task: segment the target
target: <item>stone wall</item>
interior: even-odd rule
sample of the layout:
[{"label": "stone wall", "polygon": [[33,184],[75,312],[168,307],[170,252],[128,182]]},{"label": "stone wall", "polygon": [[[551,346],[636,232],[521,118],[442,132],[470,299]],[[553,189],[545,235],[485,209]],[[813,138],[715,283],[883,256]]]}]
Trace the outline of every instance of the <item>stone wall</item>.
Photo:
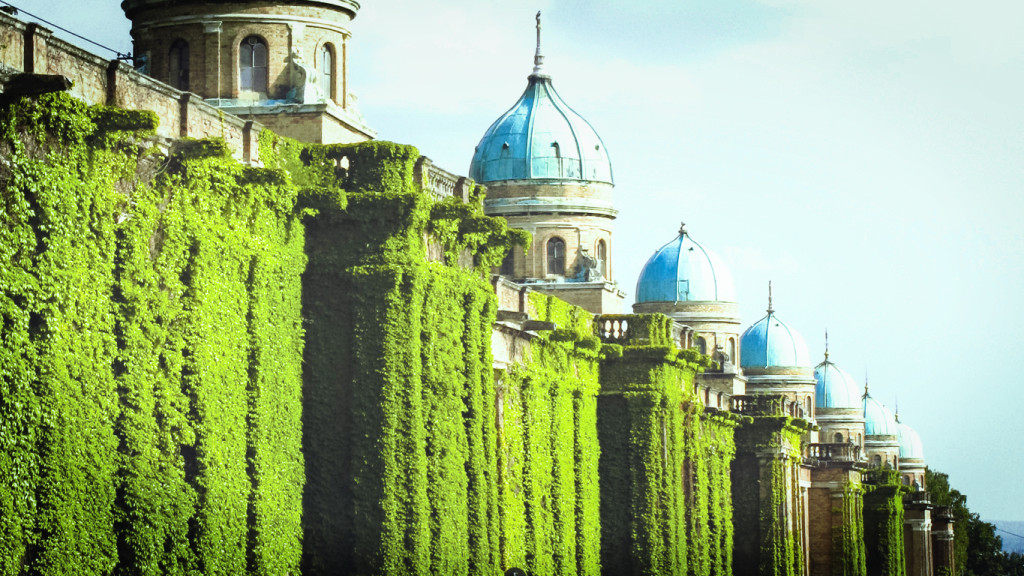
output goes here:
[{"label": "stone wall", "polygon": [[130,109],[155,111],[161,120],[156,134],[169,138],[224,138],[232,149],[235,158],[243,162],[257,163],[257,137],[262,128],[260,124],[229,115],[206,103],[198,95],[179,91],[134,70],[122,61],[104,59],[53,36],[51,31],[36,24],[26,23],[0,12],[0,71],[39,74],[60,74],[72,80],[71,94],[90,104],[104,104]]}]

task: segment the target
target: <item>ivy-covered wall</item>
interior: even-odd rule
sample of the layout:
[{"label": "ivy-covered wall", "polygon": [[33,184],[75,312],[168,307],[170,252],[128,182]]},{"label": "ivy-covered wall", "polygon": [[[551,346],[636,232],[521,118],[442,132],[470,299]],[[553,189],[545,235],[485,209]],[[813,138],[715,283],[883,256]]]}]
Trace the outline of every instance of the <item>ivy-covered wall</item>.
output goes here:
[{"label": "ivy-covered wall", "polygon": [[[727,575],[753,566],[762,574],[798,574],[803,561],[791,509],[801,424],[791,419],[747,418],[703,408],[692,392],[694,374],[708,366],[709,358],[674,346],[667,316],[629,316],[629,338],[601,344],[591,315],[549,296],[530,294],[529,316],[558,326],[531,336],[529,360],[495,377],[490,350],[496,298],[484,275],[515,244],[529,244],[526,235],[483,215],[477,188],[471,202],[433,200],[414,185],[415,148],[382,142],[340,146],[303,145],[263,132],[259,149],[266,168],[240,166],[218,140],[182,141],[162,150],[150,138],[158,120],[150,113],[87,106],[62,94],[0,107],[0,319],[0,574],[382,574],[493,575],[515,565],[536,576],[616,574]],[[882,485],[866,496],[866,525],[901,535],[903,510]],[[748,522],[758,531],[751,549],[734,529]],[[887,536],[872,546],[887,565],[894,563]],[[763,467],[756,456],[767,449],[780,453]]]},{"label": "ivy-covered wall", "polygon": [[304,464],[300,446],[302,333],[299,278],[305,263],[302,226],[295,214],[296,191],[282,170],[245,168],[229,158],[222,142],[184,141],[165,154],[146,139],[157,127],[155,114],[87,106],[63,93],[0,106],[0,250],[0,316],[3,321],[0,374],[0,574],[185,574],[283,573],[297,570],[302,536],[300,521]]},{"label": "ivy-covered wall", "polygon": [[[308,223],[307,248],[310,263],[303,280],[303,310],[308,320],[304,378],[305,413],[302,444],[308,461],[303,569],[307,573],[342,574],[493,574],[502,567],[496,407],[490,340],[496,312],[494,294],[481,272],[499,263],[510,245],[524,239],[499,220],[484,217],[479,202],[465,205],[454,199],[436,204],[413,184],[413,167],[419,155],[414,147],[378,142],[346,146],[305,146],[278,142],[279,155],[310,187],[306,208],[318,212]],[[569,496],[551,514],[572,517],[573,472],[572,417],[568,420],[569,448],[545,473],[558,472],[559,489]],[[565,530],[555,534],[552,523],[540,522],[535,539],[558,544],[542,561],[576,562],[575,546],[564,546]],[[445,261],[427,261],[429,244],[440,243]],[[455,263],[464,254],[472,254],[475,267],[462,268]],[[554,509],[556,491],[535,496]],[[553,445],[548,445],[536,459],[551,458]]]},{"label": "ivy-covered wall", "polygon": [[705,412],[693,392],[693,375],[709,365],[709,359],[693,350],[678,350],[672,343],[670,321],[666,316],[628,316],[629,335],[618,344],[607,344],[601,365],[601,391],[598,401],[598,437],[601,448],[600,475],[602,540],[601,559],[604,574],[645,574],[684,575],[731,574],[733,533],[730,465],[734,454],[733,429],[741,419],[726,413]]},{"label": "ivy-covered wall", "polygon": [[765,415],[755,416],[737,429],[735,438],[737,454],[732,469],[734,517],[736,525],[734,567],[737,575],[796,576],[804,573],[803,539],[798,475],[801,462],[801,436],[811,428],[805,420],[790,417]]},{"label": "ivy-covered wall", "polygon": [[864,521],[864,488],[860,483],[847,482],[844,487],[839,511],[833,510],[833,514],[841,517],[836,519],[838,525],[833,525],[832,556],[832,573],[836,576],[862,576],[867,573],[866,560]]},{"label": "ivy-covered wall", "polygon": [[864,504],[864,524],[867,574],[871,576],[905,576],[906,570],[904,543],[904,517],[903,496],[907,489],[901,485],[899,471],[879,469],[866,473]]},{"label": "ivy-covered wall", "polygon": [[590,314],[555,298],[538,293],[529,293],[527,308],[533,319],[555,323],[556,331],[542,332],[530,342],[531,358],[524,365],[514,366],[501,376],[498,382],[498,453],[501,531],[501,568],[517,566],[535,575],[580,574],[596,575],[600,573],[599,549],[601,532],[597,468],[600,450],[596,438],[596,395],[598,388],[598,357],[600,342],[593,334],[593,319]]}]

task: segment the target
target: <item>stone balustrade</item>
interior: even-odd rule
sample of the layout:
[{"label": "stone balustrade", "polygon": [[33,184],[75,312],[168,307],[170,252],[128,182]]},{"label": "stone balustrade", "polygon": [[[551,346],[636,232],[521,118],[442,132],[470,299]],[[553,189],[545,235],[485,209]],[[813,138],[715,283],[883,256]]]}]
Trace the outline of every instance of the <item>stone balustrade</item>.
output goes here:
[{"label": "stone balustrade", "polygon": [[816,443],[806,445],[805,454],[806,458],[824,462],[828,461],[839,462],[855,462],[859,461],[860,455],[860,446],[850,443]]},{"label": "stone balustrade", "polygon": [[451,173],[438,167],[427,157],[421,156],[417,162],[415,169],[415,176],[416,182],[424,192],[430,194],[435,200],[439,201],[449,197],[461,198],[463,202],[468,202],[474,183],[468,178]]},{"label": "stone balustrade", "polygon": [[755,395],[743,395],[733,396],[731,400],[732,406],[731,411],[739,414],[751,416],[787,416],[797,418],[806,418],[803,407],[798,403],[789,401],[785,396],[769,394],[759,394]]}]

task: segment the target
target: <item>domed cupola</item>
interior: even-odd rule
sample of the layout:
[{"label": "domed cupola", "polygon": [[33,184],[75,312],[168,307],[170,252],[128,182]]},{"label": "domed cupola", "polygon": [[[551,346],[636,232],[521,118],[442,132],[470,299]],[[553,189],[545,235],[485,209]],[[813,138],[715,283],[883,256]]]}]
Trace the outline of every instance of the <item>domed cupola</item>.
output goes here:
[{"label": "domed cupola", "polygon": [[897,435],[900,449],[899,452],[901,460],[910,459],[924,459],[923,452],[923,446],[920,438],[916,431],[903,422],[899,422],[897,417]]},{"label": "domed cupola", "polygon": [[716,254],[691,238],[683,224],[676,238],[658,249],[650,258],[641,271],[636,288],[636,302],[708,302],[736,302],[735,293],[731,274]]},{"label": "domed cupola", "polygon": [[900,421],[898,412],[895,417],[899,447],[899,466],[903,484],[913,486],[917,489],[925,489],[925,462],[923,452],[923,446],[920,438],[916,431],[906,424]]},{"label": "domed cupola", "polygon": [[484,134],[476,148],[470,167],[470,177],[483,184],[512,180],[558,180],[598,182],[613,184],[611,163],[603,142],[591,125],[564,102],[555,90],[550,76],[543,73],[543,57],[540,50],[540,12],[537,17],[537,50],[535,56],[533,73],[529,77],[526,89],[515,105],[493,123]]},{"label": "domed cupola", "polygon": [[900,447],[897,435],[897,425],[896,420],[892,412],[868,393],[868,387],[866,384],[863,399],[863,405],[865,424],[865,449],[867,458],[870,464],[877,467],[885,466],[894,468],[898,467]]},{"label": "domed cupola", "polygon": [[767,315],[746,330],[741,337],[741,366],[745,369],[757,369],[783,367],[811,367],[810,357],[803,337],[777,317],[772,306],[771,293],[769,287],[769,303]]},{"label": "domed cupola", "polygon": [[531,232],[534,241],[527,251],[515,247],[501,268],[501,275],[538,290],[550,292],[593,313],[619,313],[624,295],[614,283],[612,248],[612,225],[617,213],[613,203],[613,183],[611,163],[604,144],[592,126],[566,104],[554,89],[551,78],[543,72],[540,12],[537,16],[537,43],[533,71],[527,79],[527,87],[514,106],[498,118],[485,132],[474,152],[469,171],[470,178],[487,186],[483,209],[488,216],[505,217],[510,226]]},{"label": "domed cupola", "polygon": [[830,361],[826,336],[826,344],[825,359],[815,367],[814,374],[816,381],[816,409],[859,409],[862,405],[862,401],[859,387],[853,377]]},{"label": "domed cupola", "polygon": [[863,398],[863,404],[865,423],[865,434],[869,436],[897,436],[897,428],[895,418],[892,412],[881,403],[869,395],[866,389]]},{"label": "domed cupola", "polygon": [[862,450],[865,431],[862,400],[857,384],[851,375],[837,366],[829,359],[828,336],[826,331],[824,360],[813,370],[816,383],[815,392],[815,419],[820,428],[821,442],[856,445],[857,458]]},{"label": "domed cupola", "polygon": [[485,184],[507,180],[563,180],[613,183],[611,163],[603,142],[591,125],[564,102],[555,90],[550,77],[536,71],[528,77],[527,88],[514,106],[491,125],[477,145],[470,167],[470,178]]}]

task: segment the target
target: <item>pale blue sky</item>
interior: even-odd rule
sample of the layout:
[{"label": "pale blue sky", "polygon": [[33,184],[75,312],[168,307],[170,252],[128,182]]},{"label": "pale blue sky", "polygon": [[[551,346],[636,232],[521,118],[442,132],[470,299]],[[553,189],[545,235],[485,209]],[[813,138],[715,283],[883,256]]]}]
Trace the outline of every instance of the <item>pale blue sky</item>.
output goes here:
[{"label": "pale blue sky", "polygon": [[[952,483],[968,495],[970,507],[987,519],[1024,519],[1024,499],[1005,489],[1024,477],[1018,442],[1024,435],[1021,338],[1024,267],[1024,161],[1024,4],[1010,0],[950,1],[740,0],[660,1],[565,0],[523,2],[462,0],[439,3],[366,0],[352,27],[350,82],[370,125],[385,139],[411,143],[451,172],[467,173],[474,146],[488,125],[518,99],[532,66],[534,12],[543,9],[545,65],[562,97],[597,129],[612,157],[620,216],[612,249],[618,281],[630,294],[646,257],[674,236],[682,219],[695,239],[719,253],[735,277],[745,325],[763,316],[768,279],[775,283],[775,308],[782,319],[805,336],[814,359],[821,359],[823,331],[829,328],[832,360],[861,380],[870,371],[872,394],[892,408],[898,396],[901,418],[921,433],[928,464],[950,474]],[[131,49],[117,0],[14,0],[18,4],[120,50]]]}]

